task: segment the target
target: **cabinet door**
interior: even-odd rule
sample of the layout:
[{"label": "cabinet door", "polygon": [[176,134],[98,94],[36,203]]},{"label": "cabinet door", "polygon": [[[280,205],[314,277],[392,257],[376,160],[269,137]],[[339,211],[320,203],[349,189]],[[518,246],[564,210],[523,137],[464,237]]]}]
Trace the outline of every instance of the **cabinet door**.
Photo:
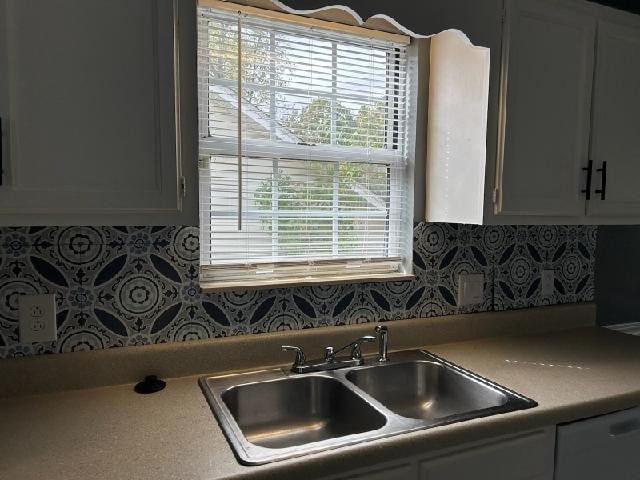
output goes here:
[{"label": "cabinet door", "polygon": [[640,445],[640,408],[633,409],[558,426],[556,473],[555,480],[637,480],[640,476],[640,459],[638,452]]},{"label": "cabinet door", "polygon": [[168,0],[20,0],[3,2],[0,18],[0,76],[7,75],[0,82],[2,100],[0,106],[4,132],[3,183],[0,187],[0,223],[11,223],[18,215],[59,214],[55,221],[75,224],[76,215],[85,214],[81,222],[86,222],[97,214],[168,213],[180,210],[176,148],[172,1]]},{"label": "cabinet door", "polygon": [[[606,161],[606,194],[604,200],[600,194],[593,194],[588,204],[588,215],[640,215],[640,132],[639,128],[640,114],[640,21],[634,26],[601,21],[598,25],[595,78],[593,101],[593,109],[592,144],[591,155],[595,165],[600,170]],[[594,189],[601,189],[602,181],[602,172],[594,172]]]},{"label": "cabinet door", "polygon": [[555,429],[551,428],[525,434],[504,440],[473,447],[468,447],[464,450],[437,457],[421,462],[420,467],[420,480],[475,480],[480,479],[503,480],[553,480],[555,441]]},{"label": "cabinet door", "polygon": [[503,44],[503,70],[500,120],[502,137],[499,142],[496,181],[496,215],[582,216],[585,210],[585,196],[581,191],[584,187],[586,175],[581,169],[587,165],[588,157],[591,89],[592,83],[595,21],[592,17],[553,1],[525,0],[507,0],[507,14]]}]

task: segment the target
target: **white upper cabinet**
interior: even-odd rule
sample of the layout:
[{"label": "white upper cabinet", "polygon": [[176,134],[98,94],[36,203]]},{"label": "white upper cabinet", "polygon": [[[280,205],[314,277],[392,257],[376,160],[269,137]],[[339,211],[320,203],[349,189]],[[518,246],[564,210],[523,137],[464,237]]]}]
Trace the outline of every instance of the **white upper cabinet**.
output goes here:
[{"label": "white upper cabinet", "polygon": [[508,0],[503,50],[503,74],[501,90],[501,122],[503,149],[498,151],[496,186],[495,213],[501,215],[574,217],[583,215],[585,207],[584,186],[586,175],[581,169],[587,166],[589,141],[589,119],[593,63],[593,46],[596,24],[593,17],[551,2],[536,0],[521,1]]},{"label": "white upper cabinet", "polygon": [[626,24],[601,20],[598,25],[593,103],[593,120],[591,142],[591,158],[594,162],[593,189],[598,191],[592,193],[588,206],[588,215],[617,216],[633,216],[640,219],[640,21],[632,21],[631,16]]},{"label": "white upper cabinet", "polygon": [[181,172],[176,139],[176,101],[174,73],[174,8],[172,0],[1,0],[0,5],[0,112],[3,127],[2,182],[0,189],[0,225],[29,224],[166,223],[179,221],[182,207]]},{"label": "white upper cabinet", "polygon": [[[428,203],[433,194],[427,191],[427,219],[456,222],[462,219],[472,219],[467,223],[503,224],[640,224],[640,135],[637,130],[640,112],[640,16],[580,0],[505,0],[499,7],[488,1],[487,8],[502,27],[501,40],[491,34],[497,26],[485,20],[464,20],[446,9],[428,21],[436,25],[449,24],[471,34],[473,44],[491,48],[492,55],[487,126],[486,176],[480,177],[484,194],[483,215],[477,219],[477,207],[483,199],[465,184],[464,176],[456,177],[463,193],[438,196],[440,203]],[[485,160],[467,156],[468,172],[483,166]],[[430,136],[427,151],[433,151],[433,141],[444,144],[450,139],[443,134],[439,138]],[[450,95],[450,90],[442,89],[436,92],[432,89],[429,96]],[[432,167],[427,165],[427,177],[431,176],[431,182],[438,181]],[[476,197],[475,205],[467,206],[466,198]],[[473,128],[480,132],[485,126],[475,121]],[[473,7],[476,0],[457,0]]]}]

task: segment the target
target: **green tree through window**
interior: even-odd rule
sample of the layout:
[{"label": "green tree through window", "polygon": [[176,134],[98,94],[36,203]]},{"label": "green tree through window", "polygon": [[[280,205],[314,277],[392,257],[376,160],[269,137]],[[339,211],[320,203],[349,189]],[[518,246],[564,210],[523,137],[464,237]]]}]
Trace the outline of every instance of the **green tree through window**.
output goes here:
[{"label": "green tree through window", "polygon": [[[327,233],[336,229],[339,253],[346,253],[353,247],[358,247],[357,234],[359,221],[348,213],[367,208],[367,197],[373,195],[384,199],[388,198],[387,181],[387,166],[382,165],[346,162],[330,162],[308,161],[310,174],[305,181],[297,180],[280,167],[275,174],[275,178],[264,180],[256,190],[254,198],[257,208],[269,213],[260,218],[262,227],[271,233],[276,226],[278,237],[278,246],[284,254],[305,254],[305,242],[314,243],[315,251],[321,243],[327,253],[331,253],[334,237],[328,238]],[[290,118],[285,126],[303,142],[311,145],[332,143],[332,128],[335,136],[334,144],[345,146],[380,148],[384,147],[385,129],[384,107],[381,102],[373,107],[361,106],[354,116],[349,109],[338,103],[333,114],[331,100],[326,98],[317,98]],[[285,216],[287,211],[310,211],[327,213],[323,219],[316,216],[306,218]],[[272,213],[283,212],[276,222],[272,222]],[[335,209],[334,198],[337,200],[338,221],[334,222]]]}]

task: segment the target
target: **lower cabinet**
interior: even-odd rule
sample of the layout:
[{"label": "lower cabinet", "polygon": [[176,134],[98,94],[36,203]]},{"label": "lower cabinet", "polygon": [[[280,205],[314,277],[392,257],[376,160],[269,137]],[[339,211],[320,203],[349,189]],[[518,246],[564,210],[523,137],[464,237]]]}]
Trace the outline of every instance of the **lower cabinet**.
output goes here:
[{"label": "lower cabinet", "polygon": [[423,456],[408,458],[400,462],[382,464],[369,468],[346,473],[330,478],[334,480],[408,480],[412,479],[419,480],[554,480],[555,432],[555,426],[520,434],[500,437],[480,442],[467,443],[455,447],[432,452]]},{"label": "lower cabinet", "polygon": [[640,416],[640,408],[631,409],[558,426],[557,431],[557,451],[556,480],[628,480],[640,478]]},{"label": "lower cabinet", "polygon": [[552,480],[554,470],[555,429],[551,429],[531,432],[519,436],[502,439],[497,439],[493,442],[451,452],[424,460],[420,462],[419,475],[419,480],[465,480],[469,479],[506,480]]}]

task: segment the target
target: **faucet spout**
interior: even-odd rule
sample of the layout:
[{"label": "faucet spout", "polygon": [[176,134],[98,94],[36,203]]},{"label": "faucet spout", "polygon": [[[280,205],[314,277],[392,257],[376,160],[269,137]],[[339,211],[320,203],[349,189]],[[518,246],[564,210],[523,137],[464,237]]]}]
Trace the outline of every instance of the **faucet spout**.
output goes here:
[{"label": "faucet spout", "polygon": [[334,351],[332,347],[326,347],[331,349],[331,359],[335,358],[337,354],[347,349],[351,348],[351,357],[354,361],[362,358],[362,355],[360,345],[366,342],[374,342],[376,339],[372,336],[363,336],[352,342]]}]

